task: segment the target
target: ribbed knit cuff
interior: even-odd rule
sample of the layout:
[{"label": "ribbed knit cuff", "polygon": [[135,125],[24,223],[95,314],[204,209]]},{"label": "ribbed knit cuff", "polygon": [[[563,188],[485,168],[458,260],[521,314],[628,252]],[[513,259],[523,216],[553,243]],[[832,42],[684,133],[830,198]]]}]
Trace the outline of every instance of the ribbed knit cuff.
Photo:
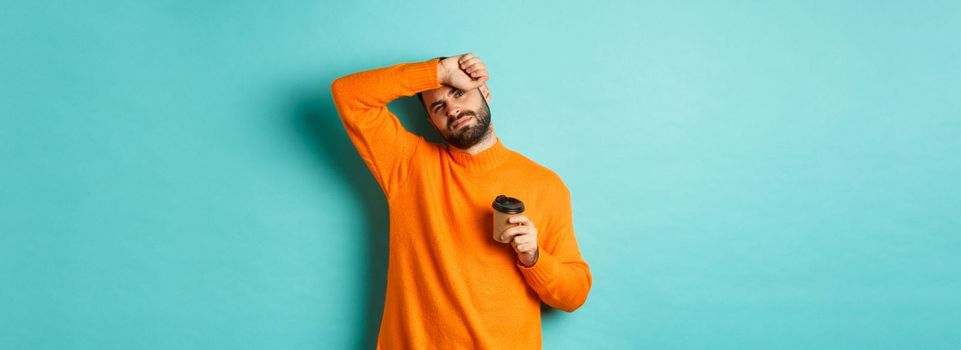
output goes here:
[{"label": "ribbed knit cuff", "polygon": [[528,268],[518,261],[516,263],[522,274],[531,286],[547,286],[550,282],[554,280],[558,272],[560,262],[550,254],[538,246],[538,258],[534,265]]},{"label": "ribbed knit cuff", "polygon": [[415,93],[438,88],[440,85],[437,75],[437,65],[440,63],[438,57],[427,61],[412,63],[406,67],[407,87]]}]

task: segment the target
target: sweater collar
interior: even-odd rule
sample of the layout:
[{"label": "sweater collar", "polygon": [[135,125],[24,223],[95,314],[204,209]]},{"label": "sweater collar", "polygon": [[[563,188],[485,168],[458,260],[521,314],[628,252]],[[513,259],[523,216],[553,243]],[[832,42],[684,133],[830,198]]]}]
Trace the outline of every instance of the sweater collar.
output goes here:
[{"label": "sweater collar", "polygon": [[455,150],[448,146],[447,151],[450,156],[456,164],[469,169],[478,169],[478,170],[494,168],[504,162],[510,156],[511,151],[503,145],[499,137],[496,137],[496,141],[492,146],[485,150],[473,155],[468,153]]}]

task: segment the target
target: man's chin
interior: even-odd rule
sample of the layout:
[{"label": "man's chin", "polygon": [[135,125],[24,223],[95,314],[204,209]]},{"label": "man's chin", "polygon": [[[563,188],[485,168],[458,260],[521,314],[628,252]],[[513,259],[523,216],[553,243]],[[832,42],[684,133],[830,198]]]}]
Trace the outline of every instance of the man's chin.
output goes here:
[{"label": "man's chin", "polygon": [[476,132],[473,129],[478,127],[473,126],[469,127],[466,127],[459,133],[447,139],[448,144],[454,145],[455,147],[463,149],[468,148],[480,142],[484,138],[479,135],[475,135]]},{"label": "man's chin", "polygon": [[475,125],[468,125],[451,131],[448,135],[452,138],[459,138],[472,132],[476,127]]}]

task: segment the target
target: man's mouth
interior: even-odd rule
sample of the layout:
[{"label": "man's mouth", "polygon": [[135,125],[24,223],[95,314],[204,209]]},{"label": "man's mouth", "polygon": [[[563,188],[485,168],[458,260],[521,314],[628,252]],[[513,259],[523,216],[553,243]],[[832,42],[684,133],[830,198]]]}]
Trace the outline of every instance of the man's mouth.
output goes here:
[{"label": "man's mouth", "polygon": [[453,124],[451,125],[451,129],[453,130],[457,129],[465,124],[473,118],[469,115],[465,115],[455,120]]}]

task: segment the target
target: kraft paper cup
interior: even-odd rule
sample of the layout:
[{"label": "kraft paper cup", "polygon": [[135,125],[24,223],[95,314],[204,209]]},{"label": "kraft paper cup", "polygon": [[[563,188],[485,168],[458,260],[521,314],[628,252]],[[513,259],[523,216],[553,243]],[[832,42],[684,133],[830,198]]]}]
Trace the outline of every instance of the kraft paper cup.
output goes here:
[{"label": "kraft paper cup", "polygon": [[493,212],[493,239],[500,243],[510,243],[510,241],[502,241],[499,239],[504,230],[516,225],[508,222],[508,218],[525,213],[525,208],[523,202],[518,199],[506,196],[507,195],[498,195],[492,204]]}]

